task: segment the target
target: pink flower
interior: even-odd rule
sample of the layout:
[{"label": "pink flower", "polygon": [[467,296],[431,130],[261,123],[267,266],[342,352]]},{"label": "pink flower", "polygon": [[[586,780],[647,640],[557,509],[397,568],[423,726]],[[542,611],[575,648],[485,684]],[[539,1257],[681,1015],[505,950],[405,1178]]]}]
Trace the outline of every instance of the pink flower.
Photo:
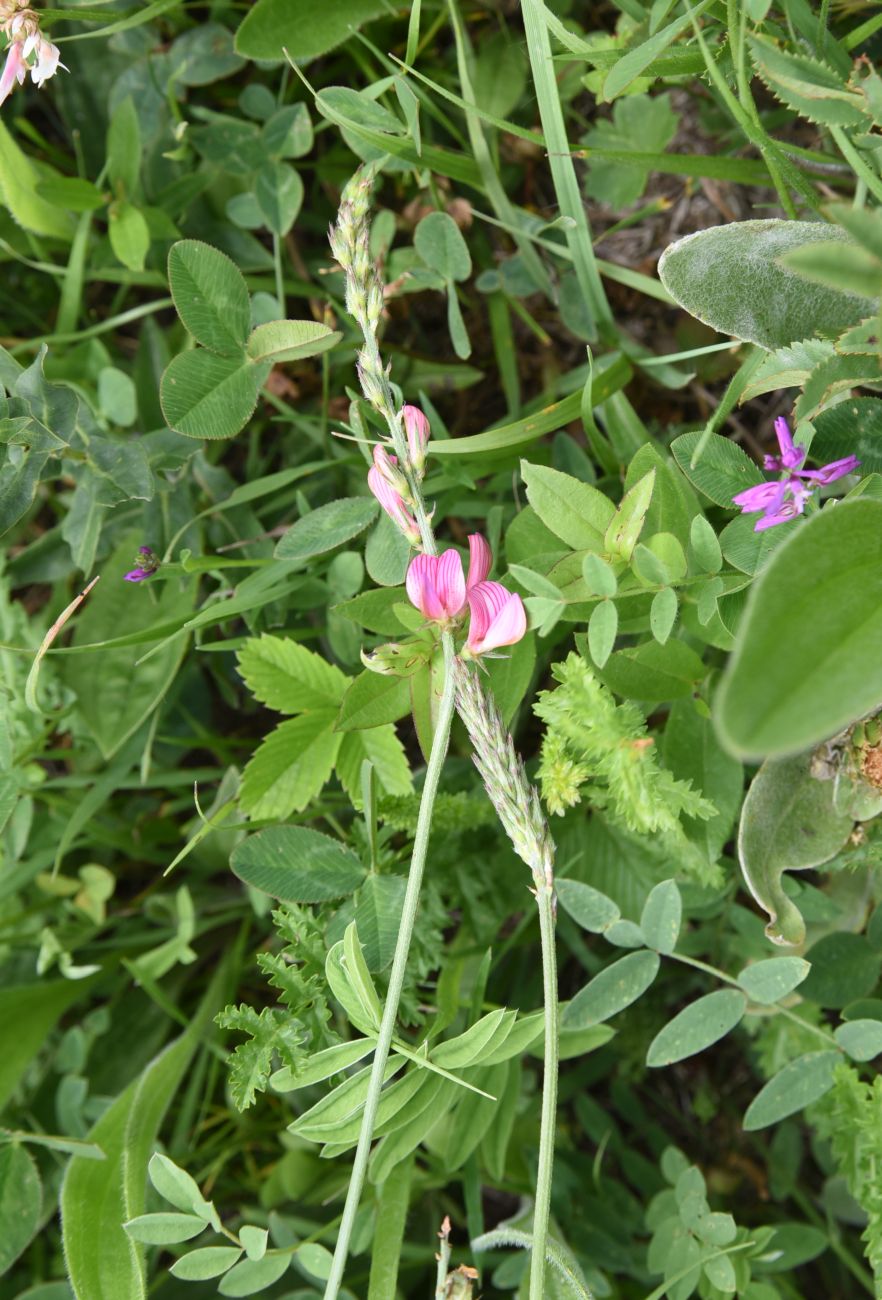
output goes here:
[{"label": "pink flower", "polygon": [[24,82],[27,69],[24,59],[22,42],[16,41],[10,46],[0,80],[0,106],[4,102],[11,92],[16,82],[20,84]]},{"label": "pink flower", "polygon": [[469,590],[468,599],[471,617],[466,649],[470,655],[477,656],[497,648],[513,644],[522,639],[526,631],[526,612],[520,596],[509,592],[499,583],[492,581],[482,581]]},{"label": "pink flower", "polygon": [[410,464],[417,474],[421,474],[424,466],[425,458],[425,450],[430,437],[430,424],[424,413],[417,407],[410,405],[405,405],[401,411],[408,447]]},{"label": "pink flower", "polygon": [[453,549],[445,550],[440,556],[418,555],[411,561],[406,578],[406,588],[411,602],[429,619],[435,621],[448,621],[454,619],[465,609],[467,598],[473,589],[483,583],[492,566],[492,552],[486,540],[479,534],[471,534],[469,539],[470,554],[468,578],[464,577],[462,562],[458,552]]},{"label": "pink flower", "polygon": [[439,556],[424,554],[417,555],[411,562],[406,577],[406,587],[409,598],[425,617],[433,621],[446,622],[455,618],[462,612],[466,602],[466,585],[460,556],[456,550],[448,549]]},{"label": "pink flower", "polygon": [[374,447],[374,466],[368,471],[367,480],[370,490],[385,511],[412,545],[417,545],[420,540],[419,528],[414,517],[408,509],[399,489],[402,485],[406,486],[406,481],[397,469],[397,458],[390,454],[380,444]]},{"label": "pink flower", "polygon": [[764,456],[764,466],[766,470],[798,469],[804,461],[807,453],[805,448],[798,447],[794,444],[787,420],[783,417],[778,417],[775,421],[774,427],[780,450],[780,456]]}]

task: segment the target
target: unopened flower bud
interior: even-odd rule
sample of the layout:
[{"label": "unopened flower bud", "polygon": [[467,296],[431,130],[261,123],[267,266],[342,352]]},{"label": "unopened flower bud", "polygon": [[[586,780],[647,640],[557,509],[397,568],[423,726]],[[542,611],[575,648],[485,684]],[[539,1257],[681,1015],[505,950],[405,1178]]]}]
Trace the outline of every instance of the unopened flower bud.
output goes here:
[{"label": "unopened flower bud", "polygon": [[401,412],[408,448],[409,461],[412,468],[421,478],[425,461],[425,450],[430,437],[430,425],[428,419],[420,409],[412,405],[405,405]]}]

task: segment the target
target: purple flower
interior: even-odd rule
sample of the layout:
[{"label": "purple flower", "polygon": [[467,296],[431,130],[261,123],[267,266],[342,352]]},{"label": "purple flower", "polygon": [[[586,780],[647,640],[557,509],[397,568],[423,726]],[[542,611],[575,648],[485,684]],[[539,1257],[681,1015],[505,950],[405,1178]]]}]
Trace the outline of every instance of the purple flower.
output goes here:
[{"label": "purple flower", "polygon": [[774,424],[780,450],[780,456],[765,456],[763,465],[767,470],[788,471],[786,476],[775,482],[762,483],[735,495],[732,500],[744,513],[763,512],[754,530],[761,531],[792,519],[804,512],[806,501],[814,494],[803,480],[822,485],[828,484],[856,469],[860,463],[854,455],[824,465],[818,470],[805,470],[801,468],[807,454],[806,450],[795,445],[786,419],[779,417]]},{"label": "purple flower", "polygon": [[786,417],[777,417],[774,426],[780,449],[780,456],[765,456],[764,461],[764,469],[771,471],[780,471],[786,469],[797,470],[803,463],[807,454],[806,449],[795,446]]},{"label": "purple flower", "polygon": [[137,567],[124,575],[124,580],[133,583],[140,582],[152,576],[159,567],[159,561],[148,546],[140,546],[136,562]]}]

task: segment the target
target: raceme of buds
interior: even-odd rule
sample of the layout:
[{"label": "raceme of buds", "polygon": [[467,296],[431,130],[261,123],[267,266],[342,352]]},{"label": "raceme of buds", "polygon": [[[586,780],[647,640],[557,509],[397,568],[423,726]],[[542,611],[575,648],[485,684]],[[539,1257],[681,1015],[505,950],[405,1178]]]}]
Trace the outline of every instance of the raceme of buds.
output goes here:
[{"label": "raceme of buds", "polygon": [[420,540],[419,528],[414,517],[408,508],[402,493],[398,489],[399,485],[406,489],[406,481],[396,468],[397,458],[391,455],[382,447],[377,445],[374,450],[374,465],[369,471],[367,477],[368,487],[392,521],[412,545],[417,545]]},{"label": "raceme of buds", "polygon": [[405,405],[402,409],[401,413],[408,449],[408,458],[412,469],[421,478],[425,461],[425,450],[430,437],[430,425],[428,419],[420,409],[411,405]]}]

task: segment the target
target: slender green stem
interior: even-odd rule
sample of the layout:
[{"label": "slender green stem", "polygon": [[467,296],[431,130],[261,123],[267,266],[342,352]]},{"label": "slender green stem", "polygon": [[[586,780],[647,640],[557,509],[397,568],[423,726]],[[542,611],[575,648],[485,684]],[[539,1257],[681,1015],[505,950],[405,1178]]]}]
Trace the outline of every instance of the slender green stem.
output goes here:
[{"label": "slender green stem", "polygon": [[471,51],[456,0],[447,0],[456,46],[459,78],[462,89],[462,97],[467,105],[466,120],[473,154],[480,171],[486,193],[497,215],[512,225],[514,239],[526,266],[536,283],[550,299],[554,297],[553,288],[548,272],[531,243],[518,230],[513,207],[500,178],[485,137],[483,126],[474,110],[475,98],[471,76]]},{"label": "slender green stem", "polygon": [[276,296],[281,314],[284,318],[286,310],[285,300],[284,279],[281,257],[281,239],[278,233],[273,232],[273,256]]},{"label": "slender green stem", "polygon": [[448,746],[455,699],[454,650],[451,634],[445,633],[442,638],[445,674],[435,733],[428,762],[420,805],[413,851],[389,984],[375,1051],[359,1137],[331,1269],[324,1293],[324,1300],[336,1300],[341,1286],[353,1227],[366,1175],[385,1071],[395,1027],[418,905],[431,825],[433,808],[442,769]]},{"label": "slender green stem", "polygon": [[559,1058],[557,977],[556,968],[554,909],[554,890],[552,881],[536,879],[536,893],[540,923],[545,1021],[544,1066],[539,1156],[535,1201],[529,1296],[531,1300],[544,1300],[546,1258],[554,1153]]},{"label": "slender green stem", "polygon": [[573,221],[566,233],[576,275],[587,308],[604,336],[614,336],[613,319],[594,256],[591,234],[567,136],[565,123],[556,81],[550,41],[543,5],[535,0],[520,0],[532,74],[543,133],[546,141],[552,178],[560,212]]},{"label": "slender green stem", "polygon": [[844,129],[834,126],[830,128],[830,133],[843,156],[854,170],[858,177],[863,180],[869,190],[878,200],[882,201],[882,179],[875,173],[871,169]]}]

